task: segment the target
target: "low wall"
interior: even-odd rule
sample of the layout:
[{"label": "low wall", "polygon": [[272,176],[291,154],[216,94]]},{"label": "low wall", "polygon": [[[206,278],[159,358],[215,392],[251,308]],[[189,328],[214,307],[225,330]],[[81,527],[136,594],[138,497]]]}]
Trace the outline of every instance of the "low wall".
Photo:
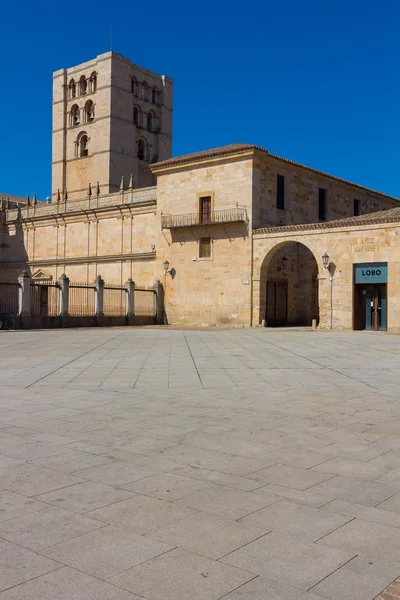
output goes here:
[{"label": "low wall", "polygon": [[95,316],[71,317],[44,317],[26,316],[24,317],[15,317],[17,329],[44,329],[67,328],[94,327],[107,327],[140,326],[157,324],[155,318],[151,316],[121,317],[104,316],[99,318]]}]

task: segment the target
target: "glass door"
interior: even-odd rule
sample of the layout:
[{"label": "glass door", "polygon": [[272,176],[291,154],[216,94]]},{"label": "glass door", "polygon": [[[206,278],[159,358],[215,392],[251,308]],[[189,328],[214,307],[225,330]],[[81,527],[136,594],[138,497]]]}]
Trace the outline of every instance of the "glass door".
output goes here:
[{"label": "glass door", "polygon": [[376,287],[376,292],[375,290],[376,297],[376,301],[377,321],[376,325],[378,330],[382,331],[387,329],[387,306],[386,285],[381,285]]},{"label": "glass door", "polygon": [[364,287],[362,292],[364,299],[365,330],[382,331],[387,329],[387,305],[386,284],[380,285],[368,285]]},{"label": "glass door", "polygon": [[365,330],[373,330],[373,307],[374,303],[373,294],[373,290],[372,286],[367,286],[363,289],[363,293],[365,302]]}]

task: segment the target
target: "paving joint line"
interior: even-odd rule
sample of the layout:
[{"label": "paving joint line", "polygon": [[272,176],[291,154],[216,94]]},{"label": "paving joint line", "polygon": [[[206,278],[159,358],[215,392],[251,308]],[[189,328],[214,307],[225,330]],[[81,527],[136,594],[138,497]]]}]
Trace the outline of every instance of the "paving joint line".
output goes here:
[{"label": "paving joint line", "polygon": [[[56,372],[72,363],[82,357],[103,346],[108,343],[110,339],[90,349],[89,351],[85,352],[78,356],[72,359],[68,362],[47,374],[24,388],[25,389],[27,389],[46,378]],[[124,334],[123,333],[123,332],[111,338],[112,340],[117,338]],[[72,381],[76,378],[74,378],[70,381]]]}]

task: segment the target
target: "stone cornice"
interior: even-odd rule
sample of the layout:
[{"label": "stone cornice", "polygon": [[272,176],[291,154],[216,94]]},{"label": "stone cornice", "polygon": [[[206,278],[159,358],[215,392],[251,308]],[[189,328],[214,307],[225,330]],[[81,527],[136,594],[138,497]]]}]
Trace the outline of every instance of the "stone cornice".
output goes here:
[{"label": "stone cornice", "polygon": [[87,256],[77,257],[55,258],[37,259],[33,260],[19,259],[11,258],[13,259],[0,260],[0,264],[25,264],[32,267],[65,265],[74,264],[103,263],[107,262],[148,261],[154,261],[156,258],[156,252],[150,251],[152,252],[131,253],[123,254],[107,255]]}]

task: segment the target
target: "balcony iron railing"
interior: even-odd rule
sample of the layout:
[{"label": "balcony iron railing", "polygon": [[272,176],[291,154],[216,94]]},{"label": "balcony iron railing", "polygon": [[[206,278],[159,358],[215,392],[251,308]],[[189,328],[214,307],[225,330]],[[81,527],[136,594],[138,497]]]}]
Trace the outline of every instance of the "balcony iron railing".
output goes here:
[{"label": "balcony iron railing", "polygon": [[201,226],[217,224],[247,222],[247,215],[245,207],[235,207],[235,208],[212,211],[206,214],[198,213],[192,213],[175,215],[165,214],[162,215],[162,229],[170,229],[182,227]]}]

